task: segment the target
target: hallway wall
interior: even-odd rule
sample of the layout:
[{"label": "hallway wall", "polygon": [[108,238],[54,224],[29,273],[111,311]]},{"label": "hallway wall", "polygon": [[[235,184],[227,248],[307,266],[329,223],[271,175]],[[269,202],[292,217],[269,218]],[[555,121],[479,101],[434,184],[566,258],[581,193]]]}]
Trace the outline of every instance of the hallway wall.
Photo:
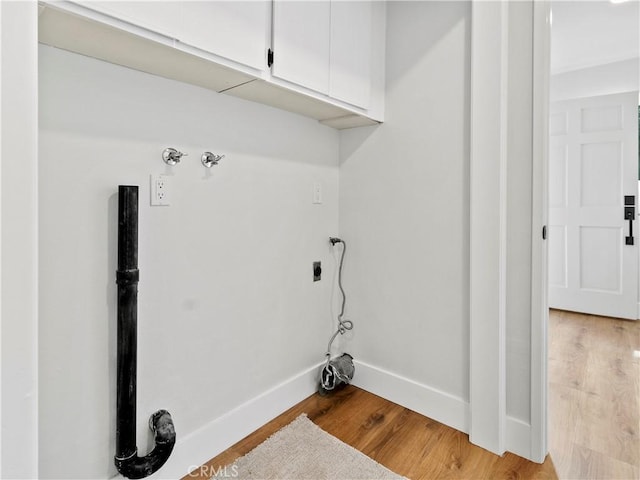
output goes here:
[{"label": "hallway wall", "polygon": [[574,98],[612,94],[638,90],[640,86],[640,59],[636,58],[558,74],[552,76],[550,86],[550,101],[556,101]]}]

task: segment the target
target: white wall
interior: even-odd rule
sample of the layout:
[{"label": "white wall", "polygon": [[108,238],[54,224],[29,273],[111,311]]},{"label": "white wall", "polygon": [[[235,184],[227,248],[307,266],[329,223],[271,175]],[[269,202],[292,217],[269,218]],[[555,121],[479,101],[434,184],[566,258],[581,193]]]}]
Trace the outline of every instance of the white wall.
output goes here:
[{"label": "white wall", "polygon": [[[340,231],[351,247],[345,270],[345,283],[349,292],[348,317],[357,324],[351,353],[363,364],[354,382],[438,420],[465,431],[469,430],[470,255],[470,52],[471,4],[466,2],[389,2],[387,6],[386,99],[385,123],[379,126],[341,132]],[[528,456],[531,386],[531,271],[532,119],[531,115],[533,34],[532,3],[509,4],[510,31],[508,60],[506,210],[506,381],[507,449]]]},{"label": "white wall", "polygon": [[[172,412],[179,441],[238,406],[321,361],[332,324],[331,293],[335,262],[327,238],[338,233],[338,133],[307,118],[43,46],[40,50],[40,150],[39,161],[40,225],[40,478],[105,478],[114,474],[116,297],[117,185],[140,184],[138,406],[138,445],[143,455],[150,442],[145,420],[159,407]],[[169,207],[149,207],[149,174],[170,171],[173,175],[173,204]],[[169,145],[190,153],[172,170],[161,161],[160,152]],[[200,165],[200,154],[206,150],[227,155],[220,165],[208,171]],[[323,183],[323,205],[311,205],[313,181]],[[321,260],[325,269],[324,280],[312,283],[312,261]],[[453,167],[451,183],[465,182],[462,167]],[[452,339],[456,353],[463,348],[464,335]],[[462,283],[464,271],[460,265],[452,287]],[[362,321],[364,341],[378,332],[366,332]],[[459,319],[450,316],[454,330],[459,329]],[[456,293],[448,301],[455,309],[458,298]],[[451,388],[464,389],[457,380]]]},{"label": "white wall", "polygon": [[0,2],[1,52],[0,56],[2,79],[1,102],[1,156],[2,177],[0,202],[2,206],[1,269],[1,387],[2,392],[0,470],[0,478],[37,478],[38,440],[38,378],[37,246],[37,122],[38,100],[36,93],[37,85],[37,4],[33,2]]},{"label": "white wall", "polygon": [[639,90],[640,84],[640,59],[636,58],[623,61],[552,75],[550,85],[550,100],[555,101],[576,98],[611,94]]},{"label": "white wall", "polygon": [[[386,103],[385,123],[379,126],[343,131],[341,135],[340,230],[351,249],[345,265],[345,285],[349,293],[348,316],[356,323],[352,354],[356,359],[420,385],[422,390],[446,397],[446,403],[465,405],[469,399],[469,180],[470,4],[465,2],[389,2],[387,6]],[[442,419],[434,405],[421,400],[422,412]]]},{"label": "white wall", "polygon": [[[336,261],[325,238],[337,233],[350,244],[345,266],[345,286],[349,295],[347,315],[357,326],[344,347],[361,362],[355,380],[392,393],[387,380],[398,379],[406,387],[405,406],[418,405],[422,412],[464,430],[468,423],[469,381],[469,172],[470,4],[461,2],[388,2],[386,121],[382,126],[336,132],[302,117],[45,47],[40,50],[40,350],[40,477],[45,478],[102,478],[114,474],[115,372],[115,225],[117,184],[133,183],[141,185],[140,258],[138,444],[144,454],[149,443],[145,420],[157,407],[171,410],[180,441],[278,384],[318,364],[332,323],[330,277]],[[508,383],[508,413],[526,421],[529,406],[521,403],[510,380],[529,367],[527,353],[508,346]],[[174,204],[170,207],[148,207],[148,174],[167,170],[174,174]],[[527,176],[518,170],[509,173],[509,216],[515,215]],[[160,151],[170,145],[190,153],[179,166],[169,170],[160,160]],[[221,164],[207,173],[198,160],[204,149],[228,154]],[[311,261],[320,259],[325,267],[325,281],[311,284]],[[312,182],[323,182],[325,204],[311,205]],[[511,275],[518,275],[517,263],[530,247],[510,251]],[[527,342],[519,322],[507,339]],[[340,168],[340,229],[338,233],[338,141]],[[529,304],[506,306],[516,313]],[[516,168],[527,168],[527,158],[522,157]],[[508,114],[520,116],[519,104]]]}]

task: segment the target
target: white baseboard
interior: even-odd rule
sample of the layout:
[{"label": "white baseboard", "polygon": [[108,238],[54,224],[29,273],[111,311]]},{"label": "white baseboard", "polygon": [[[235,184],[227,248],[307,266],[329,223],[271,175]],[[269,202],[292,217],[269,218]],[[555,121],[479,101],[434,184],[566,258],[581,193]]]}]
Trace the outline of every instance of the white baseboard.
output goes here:
[{"label": "white baseboard", "polygon": [[271,420],[309,396],[317,390],[317,381],[318,373],[321,363],[294,376],[267,391],[232,410],[182,439],[178,439],[171,456],[165,465],[148,479],[179,479],[208,461]]},{"label": "white baseboard", "polygon": [[468,433],[469,419],[469,404],[463,399],[432,388],[425,385],[360,361],[355,361],[354,385],[428,417],[462,432]]},{"label": "white baseboard", "polygon": [[[178,441],[171,456],[165,465],[148,479],[179,479],[220,453],[316,391],[318,371],[322,367],[319,363],[248,401]],[[354,385],[463,432],[468,433],[469,423],[469,404],[462,399],[368,364],[355,361]],[[506,434],[507,450],[526,458],[530,458],[530,425],[515,418],[507,417]]]},{"label": "white baseboard", "polygon": [[[355,361],[354,385],[391,401],[462,432],[468,433],[470,411],[468,402],[463,399],[438,390],[417,382],[363,362]],[[531,460],[531,430],[530,425],[518,419],[507,416],[506,423],[506,447],[508,451]]]}]

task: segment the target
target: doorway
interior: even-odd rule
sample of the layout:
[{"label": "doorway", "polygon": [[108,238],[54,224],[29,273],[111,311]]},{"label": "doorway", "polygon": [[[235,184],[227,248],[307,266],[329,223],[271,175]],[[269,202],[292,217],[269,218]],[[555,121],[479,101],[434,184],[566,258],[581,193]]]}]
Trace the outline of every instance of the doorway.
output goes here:
[{"label": "doorway", "polygon": [[550,453],[560,478],[636,478],[638,474],[638,397],[624,390],[625,385],[636,385],[640,367],[633,355],[638,349],[639,315],[638,274],[638,108],[640,31],[638,2],[587,1],[567,2],[552,1],[549,163],[548,199],[549,203],[549,258],[548,262],[549,306],[560,310],[551,310],[549,326],[549,439]]},{"label": "doorway", "polygon": [[628,319],[638,319],[638,243],[637,234],[638,126],[637,108],[638,104],[640,42],[639,3],[604,1],[552,1],[549,146],[549,305],[554,308]]}]

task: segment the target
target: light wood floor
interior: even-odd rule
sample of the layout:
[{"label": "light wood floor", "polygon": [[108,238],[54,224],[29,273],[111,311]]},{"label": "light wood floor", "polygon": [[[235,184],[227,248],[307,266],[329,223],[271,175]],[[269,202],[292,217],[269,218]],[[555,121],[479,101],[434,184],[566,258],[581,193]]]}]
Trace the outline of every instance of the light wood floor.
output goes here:
[{"label": "light wood floor", "polygon": [[[308,398],[213,459],[202,469],[202,473],[209,473],[232,462],[238,457],[247,453],[302,413],[306,413],[311,420],[326,431],[397,473],[414,480],[427,479],[558,479],[550,459],[541,465],[530,462],[512,454],[500,457],[469,443],[468,436],[433,420],[353,386],[325,398],[316,394]],[[197,476],[197,470],[184,480],[196,478],[205,479],[207,475]]]},{"label": "light wood floor", "polygon": [[640,428],[640,323],[551,310],[549,327],[549,432],[550,454],[541,466],[511,454],[499,457],[469,443],[467,435],[372,394],[351,386],[329,397],[311,396],[244,439],[207,463],[200,477],[197,470],[183,479],[206,479],[214,471],[250,451],[282,427],[303,413],[323,429],[394,471],[413,480],[426,479],[574,479],[578,480],[597,479],[638,479],[640,462],[639,432]]},{"label": "light wood floor", "polygon": [[640,321],[627,321],[575,313],[551,310],[550,314],[549,331],[549,437],[550,455],[561,479],[636,479],[640,478],[640,341]]}]

